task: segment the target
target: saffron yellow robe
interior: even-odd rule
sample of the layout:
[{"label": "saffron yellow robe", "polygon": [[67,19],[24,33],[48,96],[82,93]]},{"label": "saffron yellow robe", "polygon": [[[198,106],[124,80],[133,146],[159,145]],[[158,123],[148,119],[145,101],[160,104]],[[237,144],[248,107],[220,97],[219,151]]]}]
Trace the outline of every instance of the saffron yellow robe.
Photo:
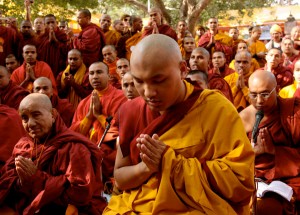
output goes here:
[{"label": "saffron yellow robe", "polygon": [[114,30],[110,30],[104,33],[105,37],[106,45],[112,45],[116,46],[118,42],[122,35],[118,32]]},{"label": "saffron yellow robe", "polygon": [[[160,137],[161,141],[170,146],[162,158],[162,168],[161,175],[154,175],[140,187],[125,191],[121,194],[112,197],[106,209],[104,210],[103,215],[121,214],[128,215],[139,214],[143,215],[198,214],[226,214],[230,215],[239,214],[249,214],[249,200],[254,188],[254,184],[253,180],[254,174],[254,154],[246,134],[242,123],[236,111],[228,100],[215,91],[209,90],[204,90],[194,105],[183,119]],[[218,186],[211,184],[211,178]],[[187,84],[188,92],[191,85]]]},{"label": "saffron yellow robe", "polygon": [[297,83],[295,80],[294,83],[291,85],[289,85],[283,88],[279,91],[279,96],[282,98],[293,98],[295,93],[297,89]]}]

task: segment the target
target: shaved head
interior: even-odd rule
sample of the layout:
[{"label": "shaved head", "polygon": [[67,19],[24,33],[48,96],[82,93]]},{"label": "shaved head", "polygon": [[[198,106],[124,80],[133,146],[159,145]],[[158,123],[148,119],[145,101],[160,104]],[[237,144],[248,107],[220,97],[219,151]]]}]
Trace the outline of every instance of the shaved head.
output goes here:
[{"label": "shaved head", "polygon": [[20,111],[24,109],[27,109],[29,106],[34,105],[38,106],[42,108],[44,108],[50,112],[52,112],[52,105],[50,100],[46,95],[38,93],[31,93],[22,100],[20,104],[19,109]]},{"label": "shaved head", "polygon": [[71,54],[76,54],[80,56],[81,57],[82,56],[80,51],[77,49],[73,49],[69,51],[68,54],[68,55]]},{"label": "shaved head", "polygon": [[47,95],[50,99],[52,97],[53,93],[53,89],[51,80],[46,77],[40,77],[36,79],[33,84],[33,92],[35,93],[39,93]]},{"label": "shaved head", "polygon": [[252,58],[251,54],[247,51],[239,51],[241,52],[237,52],[235,56],[235,58],[237,58],[243,56],[247,57],[248,60],[249,58],[249,62],[250,62]]},{"label": "shaved head", "polygon": [[275,78],[274,74],[268,71],[262,70],[256,70],[249,78],[249,87],[253,86],[253,85],[261,82],[265,82],[266,83],[272,88],[276,87],[277,85],[276,76]]},{"label": "shaved head", "polygon": [[210,59],[210,54],[205,48],[201,47],[198,47],[194,49],[193,52],[193,53],[196,52],[194,53],[198,52],[196,53],[202,53],[204,57],[208,60]]}]

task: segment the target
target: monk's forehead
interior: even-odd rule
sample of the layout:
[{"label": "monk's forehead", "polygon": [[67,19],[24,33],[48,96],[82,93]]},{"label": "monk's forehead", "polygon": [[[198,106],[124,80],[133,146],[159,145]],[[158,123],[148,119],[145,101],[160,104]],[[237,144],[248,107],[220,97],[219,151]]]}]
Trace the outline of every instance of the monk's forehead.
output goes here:
[{"label": "monk's forehead", "polygon": [[129,73],[125,73],[122,80],[123,80],[123,83],[127,82],[125,83],[133,82],[133,78],[131,74]]},{"label": "monk's forehead", "polygon": [[9,74],[7,70],[3,68],[0,68],[0,75],[4,77],[5,77],[9,76]]},{"label": "monk's forehead", "polygon": [[107,19],[111,20],[111,17],[109,15],[105,14],[106,15],[102,15],[101,19]]},{"label": "monk's forehead", "polygon": [[149,14],[157,13],[161,14],[161,10],[157,8],[152,8],[151,10],[150,8]]},{"label": "monk's forehead", "polygon": [[23,51],[25,52],[26,51],[36,51],[36,47],[31,45],[27,45],[23,47]]},{"label": "monk's forehead", "polygon": [[52,87],[52,82],[50,80],[44,79],[42,79],[38,80],[38,79],[34,82],[34,86],[37,87],[37,86],[42,87],[43,86]]},{"label": "monk's forehead", "polygon": [[21,26],[31,26],[29,27],[33,26],[31,24],[31,22],[27,21],[22,21]]},{"label": "monk's forehead", "polygon": [[129,67],[129,62],[125,60],[118,60],[116,64],[118,65],[116,66],[121,65],[128,65]]}]

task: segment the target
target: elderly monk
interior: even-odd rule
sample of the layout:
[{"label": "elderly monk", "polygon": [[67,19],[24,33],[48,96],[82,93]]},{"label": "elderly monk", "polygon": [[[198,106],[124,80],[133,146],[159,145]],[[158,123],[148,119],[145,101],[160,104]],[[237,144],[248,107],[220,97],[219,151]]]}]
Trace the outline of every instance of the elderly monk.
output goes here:
[{"label": "elderly monk", "polygon": [[158,8],[151,8],[149,12],[149,16],[150,18],[148,26],[145,27],[143,32],[142,34],[142,38],[152,34],[163,34],[168,36],[172,38],[176,41],[177,41],[177,35],[175,31],[168,25],[167,24],[163,24],[163,16],[162,11]]},{"label": "elderly monk", "polygon": [[66,128],[60,117],[56,115],[52,108],[51,102],[47,96],[41,94],[33,93],[24,98],[20,105],[19,112],[22,119],[23,126],[28,134],[28,136],[20,139],[16,145],[11,156],[2,169],[2,174],[0,180],[0,201],[1,205],[6,205],[16,210],[16,214],[34,214],[38,212],[40,214],[70,214],[69,210],[77,210],[75,214],[91,214],[100,215],[105,205],[105,200],[101,197],[102,185],[100,173],[101,157],[101,153],[97,147],[86,138]]},{"label": "elderly monk", "polygon": [[[197,47],[199,48],[194,49],[191,55],[190,61],[189,62],[191,71],[192,70],[199,70],[204,71],[208,73],[209,62],[210,56],[209,52],[205,49],[201,47]],[[223,94],[229,101],[233,102],[232,92],[231,91],[230,87],[227,82],[223,79],[221,75],[216,73],[212,73],[214,74],[208,74],[208,88],[211,89],[216,89],[220,90]]]},{"label": "elderly monk", "polygon": [[[115,142],[118,135],[118,129],[115,123],[115,117],[120,106],[127,100],[122,91],[115,88],[109,84],[109,73],[107,65],[101,62],[95,62],[89,68],[89,81],[94,90],[91,94],[80,102],[74,116],[71,129],[76,131],[90,138],[95,144],[99,144],[101,138],[104,138],[101,145],[101,150],[104,154],[103,165],[103,169],[104,181],[105,181],[112,176],[116,153]],[[106,119],[109,117],[113,117],[110,128],[105,136],[103,137],[106,126]]]},{"label": "elderly monk", "polygon": [[126,73],[130,71],[130,63],[126,58],[122,58],[118,60],[116,64],[116,68],[117,66],[116,71],[117,73],[122,79],[123,77]]},{"label": "elderly monk", "polygon": [[[240,52],[241,51],[248,51],[248,47],[247,42],[243,41],[242,41],[240,42],[239,42],[237,46],[237,50],[236,53]],[[250,70],[251,74],[255,71],[260,68],[260,66],[256,59],[252,57],[251,60],[251,65]],[[234,69],[235,69],[234,63],[235,65],[235,60],[233,59],[229,65],[229,68]]]},{"label": "elderly monk", "polygon": [[249,38],[247,42],[248,44],[248,48],[253,58],[255,58],[258,62],[261,68],[262,67],[263,67],[266,62],[265,57],[268,50],[266,48],[264,43],[260,41],[259,42],[260,35],[261,37],[262,32],[261,28],[258,26],[254,26],[252,29],[250,38]]},{"label": "elderly monk", "polygon": [[251,62],[251,54],[247,51],[241,51],[243,52],[238,52],[235,57],[235,72],[229,75],[224,78],[230,86],[233,97],[233,103],[237,110],[240,111],[247,107],[249,104],[249,99],[248,92],[249,94],[248,84],[248,80],[251,74],[250,70]]},{"label": "elderly monk", "polygon": [[5,61],[5,65],[9,73],[12,74],[14,70],[18,68],[20,65],[20,64],[16,57],[14,56],[16,55],[10,54],[6,57]]},{"label": "elderly monk", "polygon": [[37,79],[36,79],[33,84],[33,92],[35,93],[39,93],[47,95],[51,101],[52,105],[52,107],[56,109],[60,116],[68,128],[71,125],[74,113],[75,112],[73,107],[69,102],[67,99],[61,99],[55,94],[53,94],[53,89],[51,81],[47,78],[45,77],[41,77]]},{"label": "elderly monk", "polygon": [[208,89],[208,76],[206,72],[205,71],[197,70],[192,70],[188,72],[187,78],[188,78],[192,81],[198,82],[196,83],[201,87],[203,88],[201,89]]},{"label": "elderly monk", "polygon": [[42,61],[40,61],[36,60],[37,56],[36,47],[33,45],[27,45],[23,47],[23,51],[24,63],[14,71],[11,77],[12,82],[32,92],[33,84],[36,78],[41,77],[46,77],[50,79],[55,93],[57,94],[56,84],[55,79],[51,70],[51,69],[48,64]]},{"label": "elderly monk", "polygon": [[26,136],[26,133],[22,125],[21,119],[17,111],[14,109],[2,104],[0,104],[0,134],[1,138],[0,151],[0,168],[2,168],[5,163],[10,157],[12,153],[14,147],[21,137]]},{"label": "elderly monk", "polygon": [[125,73],[122,79],[122,89],[124,94],[128,100],[131,100],[139,96],[139,94],[136,89],[133,78],[130,72],[126,72],[128,73]]},{"label": "elderly monk", "polygon": [[213,68],[207,73],[211,74],[216,73],[221,75],[222,77],[223,78],[235,72],[233,69],[229,68],[227,64],[226,65],[226,61],[225,54],[223,52],[217,51],[213,53],[212,58],[212,62]]},{"label": "elderly monk", "polygon": [[111,17],[107,14],[103,14],[100,19],[99,21],[100,23],[100,27],[101,29],[104,33],[105,37],[105,41],[107,45],[112,45],[116,46],[118,42],[122,35],[121,33],[115,30],[110,30],[111,22]]},{"label": "elderly monk", "polygon": [[228,63],[230,62],[232,58],[233,52],[232,48],[233,42],[232,38],[218,30],[218,19],[216,18],[210,18],[208,21],[208,25],[209,31],[207,32],[202,36],[201,37],[198,42],[198,47],[202,47],[206,49],[210,52],[211,56],[215,51],[221,51],[225,53],[226,59]]},{"label": "elderly monk", "polygon": [[297,214],[300,212],[299,208],[300,198],[300,174],[299,167],[300,153],[298,144],[300,143],[300,129],[299,124],[300,114],[300,100],[295,98],[287,99],[282,99],[276,95],[276,79],[273,74],[267,71],[262,71],[258,70],[251,75],[249,79],[249,88],[251,101],[251,105],[245,109],[240,114],[245,128],[250,138],[256,119],[256,114],[258,110],[263,111],[264,115],[258,127],[257,142],[252,140],[253,147],[255,154],[255,166],[256,176],[267,182],[271,182],[275,180],[279,180],[287,184],[293,188],[293,201],[289,202],[277,194],[272,192],[258,200],[256,206],[256,214],[261,215]]},{"label": "elderly monk", "polygon": [[275,75],[278,87],[277,85],[277,87],[279,90],[288,85],[292,84],[293,82],[293,77],[291,68],[287,67],[282,65],[282,51],[278,49],[274,48],[273,48],[268,51],[266,58],[267,63],[265,65],[261,70],[264,70],[272,72]]},{"label": "elderly monk", "polygon": [[275,24],[273,25],[272,26],[270,30],[271,38],[271,40],[264,46],[268,49],[266,50],[270,50],[272,48],[279,48],[280,50],[281,46],[281,42],[282,30],[280,26],[276,24]]},{"label": "elderly monk", "polygon": [[114,174],[116,186],[124,192],[119,195],[113,196],[103,214],[197,214],[250,214],[248,205],[254,186],[252,169],[254,156],[253,152],[242,127],[242,123],[230,102],[217,92],[209,90],[203,90],[183,80],[187,73],[186,63],[182,59],[178,44],[167,36],[159,34],[146,37],[138,44],[131,57],[131,71],[138,91],[141,97],[125,103],[120,110],[120,134]]},{"label": "elderly monk", "polygon": [[294,83],[285,87],[280,90],[279,95],[280,97],[285,98],[290,98],[295,97],[300,98],[300,60],[299,60],[295,63],[293,75],[295,80],[294,79]]},{"label": "elderly monk", "polygon": [[67,98],[72,105],[76,109],[80,101],[86,97],[92,92],[92,88],[89,82],[88,77],[88,70],[83,62],[82,54],[78,49],[73,49],[68,52],[68,65],[66,69],[58,75],[57,80],[57,85],[59,96],[62,98]]},{"label": "elderly monk", "polygon": [[11,82],[10,77],[11,75],[4,66],[0,66],[0,104],[3,104],[15,109],[18,110],[20,102],[21,102],[23,98],[27,96],[29,93],[30,92],[21,87]]},{"label": "elderly monk", "polygon": [[91,14],[89,10],[87,9],[81,9],[77,14],[77,21],[80,26],[82,30],[79,34],[78,36],[73,38],[73,47],[81,51],[83,59],[84,64],[88,67],[93,63],[103,59],[102,53],[101,51],[105,44],[105,37],[100,27],[93,23],[91,23]]},{"label": "elderly monk", "polygon": [[45,22],[43,17],[37,17],[34,21],[34,30],[36,34],[38,37],[42,37],[42,36],[45,32]]}]

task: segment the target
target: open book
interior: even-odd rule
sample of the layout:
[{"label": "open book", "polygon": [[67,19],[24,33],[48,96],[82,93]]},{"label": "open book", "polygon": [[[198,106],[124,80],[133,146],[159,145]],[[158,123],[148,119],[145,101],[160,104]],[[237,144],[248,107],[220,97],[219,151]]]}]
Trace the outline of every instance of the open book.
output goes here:
[{"label": "open book", "polygon": [[268,192],[274,192],[278,194],[287,200],[290,201],[292,197],[293,193],[292,187],[291,187],[283,182],[279,181],[273,181],[269,184],[266,183],[262,181],[260,181],[256,184],[258,184],[257,191],[257,197],[262,197]]}]

